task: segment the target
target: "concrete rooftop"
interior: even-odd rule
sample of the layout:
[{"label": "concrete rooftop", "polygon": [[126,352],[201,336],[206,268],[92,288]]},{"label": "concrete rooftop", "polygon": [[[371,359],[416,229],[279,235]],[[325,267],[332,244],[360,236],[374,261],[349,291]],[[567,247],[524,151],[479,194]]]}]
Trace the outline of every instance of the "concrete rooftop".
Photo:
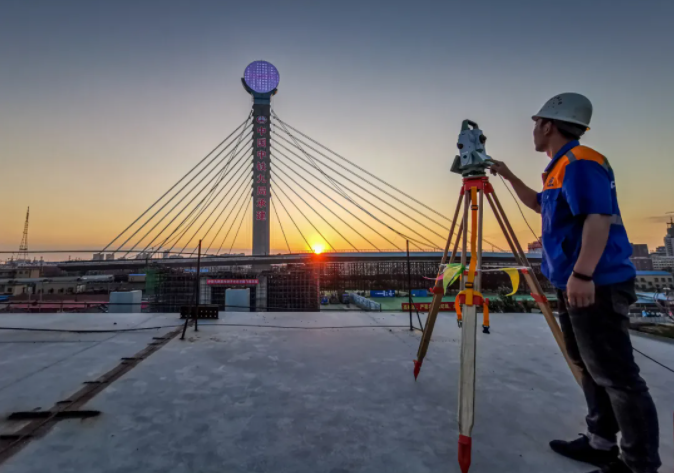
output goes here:
[{"label": "concrete rooftop", "polygon": [[[45,436],[31,442],[0,466],[1,473],[85,472],[89,473],[242,472],[314,473],[377,472],[458,472],[456,419],[459,333],[453,314],[442,314],[419,379],[415,384],[412,371],[420,333],[388,325],[406,325],[406,313],[222,313],[220,321],[201,321],[199,333],[190,328],[186,342],[174,339],[93,398],[82,408],[102,411],[99,417],[83,420],[62,420]],[[546,443],[554,437],[571,439],[584,430],[584,399],[557,349],[542,316],[535,314],[492,314],[492,335],[478,334],[478,386],[472,472],[587,472],[593,467],[561,458],[550,451]],[[164,326],[160,329],[141,332],[79,334],[0,330],[0,415],[5,419],[10,412],[46,409],[80,389],[84,381],[94,379],[147,346],[152,338],[168,332],[179,322],[176,314],[2,314],[0,327],[107,329]],[[636,354],[659,409],[663,472],[674,470],[674,441],[672,427],[674,374]],[[674,344],[641,336],[633,336],[634,347],[674,368]],[[0,433],[11,433],[19,427],[11,421],[1,420]],[[267,327],[226,326],[222,324],[259,324]],[[270,325],[307,328],[275,328]]]}]

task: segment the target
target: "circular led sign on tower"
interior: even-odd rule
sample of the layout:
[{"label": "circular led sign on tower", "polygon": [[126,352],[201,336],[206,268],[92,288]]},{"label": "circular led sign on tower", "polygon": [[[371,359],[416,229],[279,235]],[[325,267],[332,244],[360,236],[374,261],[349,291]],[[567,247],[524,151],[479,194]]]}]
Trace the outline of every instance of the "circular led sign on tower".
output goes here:
[{"label": "circular led sign on tower", "polygon": [[254,61],[247,66],[244,73],[244,80],[246,84],[253,92],[262,93],[268,93],[277,88],[280,80],[280,76],[278,71],[275,66],[268,62],[259,60],[261,61]]}]

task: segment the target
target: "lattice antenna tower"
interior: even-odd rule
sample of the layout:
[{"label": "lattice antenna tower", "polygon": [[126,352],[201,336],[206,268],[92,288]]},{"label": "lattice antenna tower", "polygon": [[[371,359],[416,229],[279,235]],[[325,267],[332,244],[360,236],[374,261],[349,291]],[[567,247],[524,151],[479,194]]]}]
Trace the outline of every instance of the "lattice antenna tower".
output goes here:
[{"label": "lattice antenna tower", "polygon": [[29,216],[29,212],[30,208],[28,207],[25,220],[23,234],[19,249],[19,259],[27,261],[28,259],[28,238]]}]

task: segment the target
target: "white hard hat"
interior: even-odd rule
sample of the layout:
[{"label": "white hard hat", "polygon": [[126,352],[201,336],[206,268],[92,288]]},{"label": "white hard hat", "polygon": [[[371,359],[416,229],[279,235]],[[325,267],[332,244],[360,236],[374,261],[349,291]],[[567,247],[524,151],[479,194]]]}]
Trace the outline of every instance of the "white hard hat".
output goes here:
[{"label": "white hard hat", "polygon": [[545,103],[537,114],[531,118],[535,120],[541,118],[557,120],[584,126],[589,130],[589,126],[593,109],[592,105],[588,98],[580,94],[574,93],[563,93],[553,97]]}]

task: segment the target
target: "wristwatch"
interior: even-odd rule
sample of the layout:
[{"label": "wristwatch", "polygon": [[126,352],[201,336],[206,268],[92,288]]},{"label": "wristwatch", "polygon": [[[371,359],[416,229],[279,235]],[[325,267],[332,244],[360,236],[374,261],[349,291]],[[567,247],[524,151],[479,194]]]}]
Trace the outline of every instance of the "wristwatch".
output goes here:
[{"label": "wristwatch", "polygon": [[573,269],[572,274],[574,277],[583,281],[593,281],[593,277],[585,274],[579,273],[574,270]]}]

